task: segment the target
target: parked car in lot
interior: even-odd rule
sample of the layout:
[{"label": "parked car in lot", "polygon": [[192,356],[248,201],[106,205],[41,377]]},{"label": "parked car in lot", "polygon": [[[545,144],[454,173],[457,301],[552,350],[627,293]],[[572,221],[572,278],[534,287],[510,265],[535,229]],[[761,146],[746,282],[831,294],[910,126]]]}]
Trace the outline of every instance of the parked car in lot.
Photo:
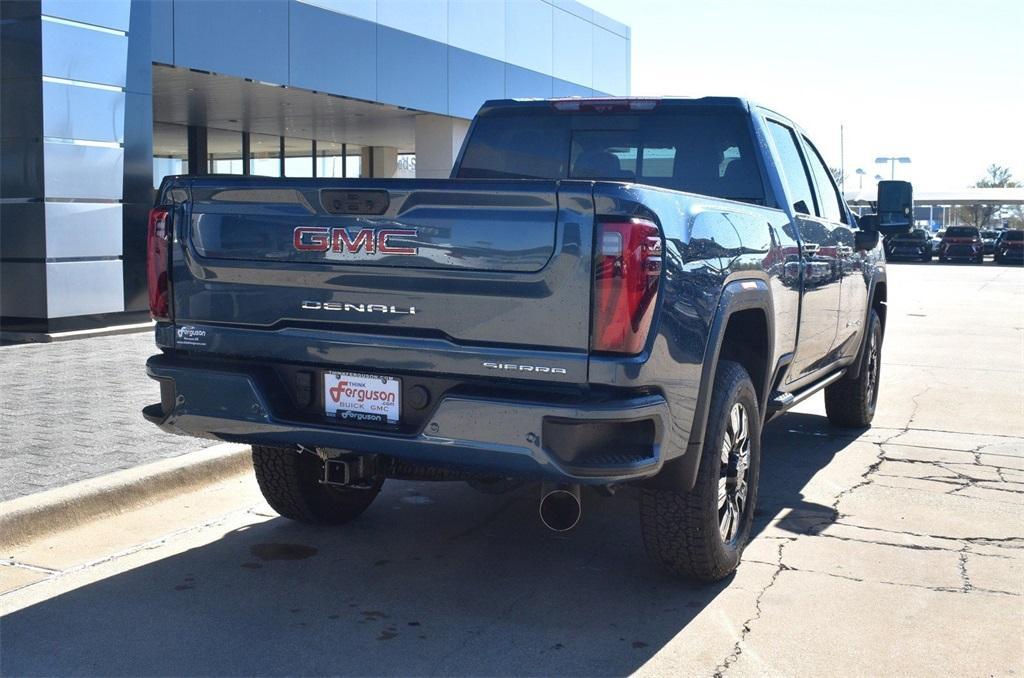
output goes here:
[{"label": "parked car in lot", "polygon": [[468,481],[476,487],[500,488],[520,479],[541,480],[538,511],[545,525],[559,531],[573,528],[580,516],[583,484],[608,494],[628,483],[638,490],[642,538],[651,557],[671,572],[713,582],[733,572],[754,526],[762,424],[822,389],[829,422],[854,429],[870,425],[876,409],[888,287],[880,235],[910,231],[913,190],[908,182],[880,181],[877,214],[853,218],[825,162],[803,131],[785,117],[737,98],[671,99],[488,101],[472,124],[450,179],[330,179],[188,176],[165,178],[148,224],[149,296],[159,354],[147,361],[147,373],[160,384],[160,399],[142,414],[165,431],[250,444],[258,484],[271,507],[285,517],[308,523],[344,524],[366,510],[387,479]]},{"label": "parked car in lot", "polygon": [[1001,233],[994,246],[995,262],[999,264],[1006,263],[1024,263],[1024,230],[1011,229],[1013,230],[1006,230]]},{"label": "parked car in lot", "polygon": [[885,248],[887,259],[892,261],[903,260],[918,260],[927,262],[931,261],[933,254],[933,244],[929,232],[925,229],[915,229],[909,233],[890,236],[885,239]]},{"label": "parked car in lot", "polygon": [[987,229],[980,232],[980,236],[982,240],[984,255],[993,255],[995,252],[995,244],[1001,233],[1000,231],[996,230]]},{"label": "parked car in lot", "polygon": [[984,251],[979,231],[976,227],[962,226],[948,227],[940,243],[938,252],[939,260],[943,262],[960,260],[978,263],[983,263]]}]

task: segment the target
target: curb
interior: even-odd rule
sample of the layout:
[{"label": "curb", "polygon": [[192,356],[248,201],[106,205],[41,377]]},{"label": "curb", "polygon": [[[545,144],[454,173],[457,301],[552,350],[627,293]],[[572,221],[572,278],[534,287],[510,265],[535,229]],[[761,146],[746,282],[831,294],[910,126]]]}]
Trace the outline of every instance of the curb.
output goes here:
[{"label": "curb", "polygon": [[250,446],[231,443],[223,443],[176,457],[128,469],[0,503],[0,549],[4,549],[64,530],[170,496],[198,489],[224,479],[251,471]]},{"label": "curb", "polygon": [[148,322],[109,326],[91,329],[49,333],[43,332],[26,332],[6,330],[0,330],[0,347],[10,347],[50,343],[80,339],[111,336],[151,331],[155,326],[155,322],[149,320]]}]

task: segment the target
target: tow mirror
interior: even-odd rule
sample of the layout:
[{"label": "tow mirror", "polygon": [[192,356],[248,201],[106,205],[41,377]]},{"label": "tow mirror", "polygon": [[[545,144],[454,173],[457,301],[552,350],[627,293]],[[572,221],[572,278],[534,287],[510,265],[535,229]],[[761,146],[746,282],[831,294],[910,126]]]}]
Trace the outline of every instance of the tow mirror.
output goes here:
[{"label": "tow mirror", "polygon": [[877,230],[885,235],[901,234],[910,232],[914,224],[913,192],[911,183],[904,181],[880,181],[878,187]]},{"label": "tow mirror", "polygon": [[880,238],[880,232],[877,230],[860,230],[855,232],[855,248],[859,251],[871,251],[877,246]]}]

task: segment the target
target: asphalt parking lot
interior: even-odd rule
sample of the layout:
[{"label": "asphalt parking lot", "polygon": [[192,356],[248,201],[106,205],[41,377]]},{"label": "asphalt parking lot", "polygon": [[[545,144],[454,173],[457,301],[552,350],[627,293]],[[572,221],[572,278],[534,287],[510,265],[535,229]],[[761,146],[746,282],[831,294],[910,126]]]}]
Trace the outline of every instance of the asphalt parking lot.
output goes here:
[{"label": "asphalt parking lot", "polygon": [[820,394],[766,428],[757,533],[735,577],[712,587],[674,581],[648,563],[643,554],[634,495],[627,490],[609,499],[586,494],[583,521],[571,534],[554,536],[537,523],[535,486],[497,497],[481,495],[461,484],[390,483],[363,518],[341,529],[311,529],[278,518],[262,503],[252,478],[240,478],[0,554],[0,675],[210,675],[616,675],[635,672],[654,675],[1020,675],[1024,667],[1024,270],[1018,267],[893,264],[879,409],[874,427],[860,434],[828,427]]}]

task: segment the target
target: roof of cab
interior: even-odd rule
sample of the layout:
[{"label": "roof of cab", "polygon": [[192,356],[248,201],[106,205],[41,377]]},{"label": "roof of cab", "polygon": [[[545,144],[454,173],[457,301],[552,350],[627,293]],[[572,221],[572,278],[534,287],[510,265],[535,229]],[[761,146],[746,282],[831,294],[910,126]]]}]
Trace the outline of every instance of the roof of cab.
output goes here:
[{"label": "roof of cab", "polygon": [[599,97],[573,97],[542,99],[538,98],[506,99],[496,99],[485,101],[478,113],[489,113],[496,109],[519,108],[532,108],[562,104],[579,103],[583,105],[607,102],[611,104],[628,104],[632,102],[653,102],[658,106],[727,106],[740,108],[748,112],[752,104],[747,99],[739,97],[726,97],[710,96],[697,98],[693,97],[661,96],[654,97],[636,96],[603,96]]}]

